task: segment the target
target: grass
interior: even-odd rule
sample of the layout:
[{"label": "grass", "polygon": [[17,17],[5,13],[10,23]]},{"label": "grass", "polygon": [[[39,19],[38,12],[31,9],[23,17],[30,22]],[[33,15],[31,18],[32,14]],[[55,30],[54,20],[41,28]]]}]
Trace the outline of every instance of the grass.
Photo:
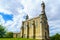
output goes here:
[{"label": "grass", "polygon": [[36,39],[32,39],[20,38],[0,38],[0,40],[38,40]]}]

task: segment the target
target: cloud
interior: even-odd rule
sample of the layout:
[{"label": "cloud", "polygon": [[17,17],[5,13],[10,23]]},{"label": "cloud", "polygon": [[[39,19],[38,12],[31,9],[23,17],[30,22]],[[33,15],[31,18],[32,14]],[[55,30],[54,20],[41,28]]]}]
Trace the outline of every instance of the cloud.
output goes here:
[{"label": "cloud", "polygon": [[[9,0],[11,1],[5,0],[0,0],[0,12],[4,12],[2,14],[9,15],[9,17],[12,13],[13,17],[12,20],[14,21],[8,20],[5,24],[5,20],[4,20],[2,15],[0,16],[2,17],[1,19],[0,17],[1,21],[0,23],[5,26],[6,26],[7,30],[10,31],[17,31],[15,32],[19,31],[16,29],[20,29],[21,25],[22,17],[24,16],[25,12],[21,11],[21,12],[20,14],[19,10],[23,10],[24,8],[24,7],[20,2],[20,0],[19,1],[15,0]],[[5,17],[6,17],[6,16],[5,15]],[[3,22],[2,23],[2,21],[3,21]],[[19,25],[18,26],[18,24],[19,24]]]},{"label": "cloud", "polygon": [[4,24],[5,22],[2,16],[0,14],[0,24]]},{"label": "cloud", "polygon": [[60,8],[59,10],[60,4],[59,6],[60,2],[59,4],[60,1],[58,0],[53,1],[55,0],[49,0],[48,3],[47,5],[46,3],[46,11],[48,19],[48,21],[50,28],[50,35],[53,35],[57,33],[60,33],[59,29],[60,31],[60,25],[59,27],[60,21],[60,15],[59,17],[60,11],[59,13]]}]

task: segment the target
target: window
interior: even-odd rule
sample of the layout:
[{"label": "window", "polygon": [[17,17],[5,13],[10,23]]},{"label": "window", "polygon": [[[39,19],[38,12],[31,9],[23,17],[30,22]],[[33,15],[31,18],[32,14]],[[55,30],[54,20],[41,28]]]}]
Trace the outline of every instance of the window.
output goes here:
[{"label": "window", "polygon": [[37,28],[38,24],[38,20],[35,21],[35,25]]},{"label": "window", "polygon": [[47,24],[46,20],[44,20],[44,23]]},{"label": "window", "polygon": [[24,26],[24,30],[27,26],[27,25],[25,22]]},{"label": "window", "polygon": [[29,26],[32,27],[32,23],[30,22]]}]

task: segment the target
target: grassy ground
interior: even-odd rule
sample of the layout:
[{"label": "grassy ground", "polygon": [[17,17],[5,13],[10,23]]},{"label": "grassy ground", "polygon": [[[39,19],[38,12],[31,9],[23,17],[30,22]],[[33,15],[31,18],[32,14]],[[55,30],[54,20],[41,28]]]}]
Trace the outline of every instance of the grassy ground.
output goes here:
[{"label": "grassy ground", "polygon": [[0,40],[38,40],[36,39],[32,39],[20,38],[0,38]]}]

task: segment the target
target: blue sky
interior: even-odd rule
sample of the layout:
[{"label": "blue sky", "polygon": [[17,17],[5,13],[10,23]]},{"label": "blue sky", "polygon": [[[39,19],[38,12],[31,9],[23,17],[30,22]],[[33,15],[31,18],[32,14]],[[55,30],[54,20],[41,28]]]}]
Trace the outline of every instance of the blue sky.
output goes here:
[{"label": "blue sky", "polygon": [[12,20],[13,16],[12,14],[10,15],[2,13],[0,13],[0,14],[5,21],[5,22],[9,20],[14,21]]},{"label": "blue sky", "polygon": [[[40,13],[41,15],[41,4],[42,0],[4,0],[0,0],[0,24],[1,24],[6,27],[7,30],[10,31],[15,32],[19,32],[21,27],[22,21],[26,19],[23,18],[28,14],[30,19],[31,18],[38,16]],[[45,2],[46,8],[46,13],[48,20],[49,27],[50,33],[50,35],[53,35],[57,33],[60,33],[59,29],[60,31],[60,0],[43,0]]]}]

